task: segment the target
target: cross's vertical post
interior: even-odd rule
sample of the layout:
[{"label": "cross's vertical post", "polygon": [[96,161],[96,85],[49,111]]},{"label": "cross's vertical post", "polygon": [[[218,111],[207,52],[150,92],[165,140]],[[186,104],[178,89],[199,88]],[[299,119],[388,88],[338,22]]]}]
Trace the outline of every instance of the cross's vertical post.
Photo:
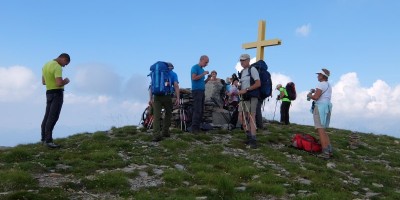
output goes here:
[{"label": "cross's vertical post", "polygon": [[252,42],[243,44],[242,47],[242,48],[247,49],[257,48],[256,59],[259,60],[264,60],[264,48],[270,46],[281,45],[281,40],[279,39],[265,40],[266,27],[266,23],[265,20],[261,20],[259,21],[258,32],[258,37],[256,42]]}]

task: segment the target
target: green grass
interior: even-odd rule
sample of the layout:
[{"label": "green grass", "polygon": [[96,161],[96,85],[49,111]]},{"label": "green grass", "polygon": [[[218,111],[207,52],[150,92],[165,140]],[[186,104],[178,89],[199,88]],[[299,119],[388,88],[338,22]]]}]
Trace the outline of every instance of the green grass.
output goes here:
[{"label": "green grass", "polygon": [[[258,134],[259,150],[248,149],[242,142],[246,137],[241,129],[229,132],[224,130],[213,130],[206,134],[193,135],[172,128],[171,137],[157,143],[151,142],[152,136],[145,131],[138,130],[135,126],[113,127],[112,132],[100,131],[93,133],[81,133],[55,141],[63,146],[59,150],[51,150],[39,144],[20,145],[0,152],[0,199],[85,199],[78,191],[83,191],[105,199],[195,199],[200,196],[210,199],[366,199],[366,191],[379,194],[369,199],[400,199],[400,150],[399,139],[387,136],[360,133],[362,145],[356,150],[348,149],[348,136],[352,131],[331,128],[327,130],[334,148],[334,159],[326,161],[308,153],[290,147],[290,139],[294,133],[310,133],[316,135],[313,127],[294,124],[283,126],[276,124],[268,124],[268,134],[262,133]],[[57,187],[42,187],[35,177],[40,174],[47,176],[53,173],[59,174],[54,179],[60,176],[69,179],[60,179]],[[131,185],[133,180],[150,181],[137,189]],[[124,168],[132,168],[131,172],[123,172]],[[157,185],[150,185],[156,180],[162,181]],[[334,168],[327,168],[328,163],[334,164]],[[147,177],[138,176],[146,171]],[[299,181],[306,180],[307,184]]]}]

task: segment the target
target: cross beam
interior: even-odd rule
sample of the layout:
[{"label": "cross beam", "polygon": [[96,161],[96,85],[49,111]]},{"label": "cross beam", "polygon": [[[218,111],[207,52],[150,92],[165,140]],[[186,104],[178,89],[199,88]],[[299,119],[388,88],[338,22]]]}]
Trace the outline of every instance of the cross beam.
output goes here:
[{"label": "cross beam", "polygon": [[259,60],[264,60],[264,47],[279,45],[281,45],[281,40],[279,39],[265,40],[265,30],[266,24],[265,20],[260,20],[259,22],[258,33],[258,37],[257,41],[243,44],[242,47],[242,48],[247,49],[257,48],[256,59]]}]

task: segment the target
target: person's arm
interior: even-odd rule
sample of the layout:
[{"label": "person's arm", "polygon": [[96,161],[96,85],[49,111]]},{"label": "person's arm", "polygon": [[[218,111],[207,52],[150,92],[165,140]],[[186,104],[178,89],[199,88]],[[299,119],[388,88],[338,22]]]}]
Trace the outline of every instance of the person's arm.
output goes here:
[{"label": "person's arm", "polygon": [[174,87],[176,96],[176,100],[175,105],[179,105],[180,97],[180,92],[179,83],[178,82],[174,82]]},{"label": "person's arm", "polygon": [[280,95],[279,99],[283,99],[285,96],[284,90],[282,90],[284,89],[280,90]]},{"label": "person's arm", "polygon": [[42,84],[45,85],[46,85],[44,77],[42,75]]},{"label": "person's arm", "polygon": [[61,87],[66,85],[71,81],[67,78],[63,79],[62,77],[58,77],[54,80],[56,80],[56,85],[59,87]]},{"label": "person's arm", "polygon": [[205,76],[206,75],[210,73],[208,71],[204,71],[203,73],[198,75],[194,73],[192,73],[192,80],[198,80]]},{"label": "person's arm", "polygon": [[151,84],[148,89],[149,93],[149,103],[148,101],[149,105],[152,105],[153,101],[153,97],[151,89]]},{"label": "person's arm", "polygon": [[311,99],[314,100],[318,100],[322,94],[322,90],[318,88],[316,88],[316,90],[314,94],[310,94],[306,95]]}]

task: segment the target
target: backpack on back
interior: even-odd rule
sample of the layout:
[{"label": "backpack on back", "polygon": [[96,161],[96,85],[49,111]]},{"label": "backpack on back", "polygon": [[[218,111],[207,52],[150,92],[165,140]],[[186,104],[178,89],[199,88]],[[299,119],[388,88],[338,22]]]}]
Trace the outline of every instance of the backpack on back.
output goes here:
[{"label": "backpack on back", "polygon": [[285,88],[287,92],[288,96],[288,99],[291,100],[295,100],[297,96],[296,90],[295,88],[295,84],[293,82],[289,82],[289,84],[288,82]]},{"label": "backpack on back", "polygon": [[153,95],[165,95],[172,94],[173,90],[171,85],[172,83],[171,77],[169,72],[170,70],[168,67],[168,63],[160,61],[159,61],[152,65],[151,64],[150,71],[151,71],[149,75],[147,75],[151,77],[151,90]]},{"label": "backpack on back", "polygon": [[309,134],[304,134],[298,133],[294,135],[292,139],[292,146],[298,149],[313,153],[316,152],[321,152],[322,148],[321,143],[320,145],[318,141],[316,138]]},{"label": "backpack on back", "polygon": [[[257,97],[263,100],[266,98],[271,96],[272,92],[272,82],[270,73],[268,71],[268,67],[266,63],[262,60],[260,60],[250,65],[249,70],[249,74],[251,78],[251,85],[254,84],[254,80],[251,76],[251,67],[255,67],[257,70],[259,74],[261,86],[256,90],[250,91],[250,96]],[[241,78],[241,72],[238,77]]]},{"label": "backpack on back", "polygon": [[258,70],[260,78],[261,85],[259,89],[260,91],[260,99],[264,100],[266,98],[271,96],[272,90],[272,82],[270,73],[268,71],[268,67],[266,63],[262,60],[260,60],[255,63],[254,63],[250,66],[253,66]]}]

